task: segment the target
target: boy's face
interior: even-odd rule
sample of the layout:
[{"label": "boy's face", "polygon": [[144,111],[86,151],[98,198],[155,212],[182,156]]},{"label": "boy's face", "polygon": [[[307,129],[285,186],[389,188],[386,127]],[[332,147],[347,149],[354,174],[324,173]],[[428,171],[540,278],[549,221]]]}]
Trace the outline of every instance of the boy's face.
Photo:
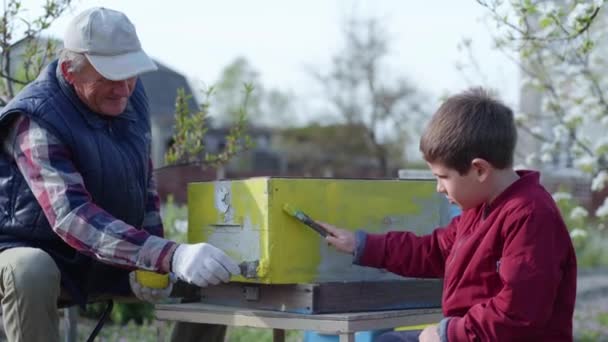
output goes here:
[{"label": "boy's face", "polygon": [[485,201],[485,188],[484,181],[487,177],[483,175],[483,171],[481,175],[473,164],[466,174],[461,175],[457,170],[449,168],[439,163],[427,163],[430,169],[437,179],[437,192],[445,194],[449,201],[464,210],[476,207]]}]

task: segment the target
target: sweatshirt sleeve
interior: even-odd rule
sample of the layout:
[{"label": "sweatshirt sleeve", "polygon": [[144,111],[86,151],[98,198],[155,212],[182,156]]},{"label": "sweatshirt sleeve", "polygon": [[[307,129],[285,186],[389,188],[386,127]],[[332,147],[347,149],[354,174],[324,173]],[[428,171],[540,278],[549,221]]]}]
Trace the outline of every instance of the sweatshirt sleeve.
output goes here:
[{"label": "sweatshirt sleeve", "polygon": [[553,312],[557,294],[564,275],[562,267],[574,259],[567,257],[572,250],[568,234],[557,214],[528,209],[518,216],[513,215],[506,221],[504,231],[506,232],[502,256],[498,265],[498,271],[504,286],[498,294],[487,301],[472,306],[463,317],[451,317],[447,328],[449,341],[512,341],[527,340],[541,332]]},{"label": "sweatshirt sleeve", "polygon": [[444,264],[455,240],[456,230],[460,217],[455,217],[447,227],[435,229],[431,234],[420,237],[411,232],[395,231],[382,234],[366,234],[363,245],[355,259],[356,263],[363,266],[382,268],[397,274],[410,277],[442,277],[444,273]]}]

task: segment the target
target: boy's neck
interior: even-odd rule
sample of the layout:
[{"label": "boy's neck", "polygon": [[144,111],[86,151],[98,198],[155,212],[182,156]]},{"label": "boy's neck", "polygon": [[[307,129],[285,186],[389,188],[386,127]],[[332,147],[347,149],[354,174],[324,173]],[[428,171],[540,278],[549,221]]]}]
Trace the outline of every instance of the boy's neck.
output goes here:
[{"label": "boy's neck", "polygon": [[491,190],[488,199],[487,203],[490,204],[502,193],[511,185],[520,178],[518,174],[511,168],[500,170],[494,170],[493,179],[491,183]]}]

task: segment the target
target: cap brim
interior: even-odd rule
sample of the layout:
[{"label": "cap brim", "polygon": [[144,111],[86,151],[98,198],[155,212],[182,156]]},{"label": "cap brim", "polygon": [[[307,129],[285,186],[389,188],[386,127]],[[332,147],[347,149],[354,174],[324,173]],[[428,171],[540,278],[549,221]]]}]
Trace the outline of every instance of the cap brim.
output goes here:
[{"label": "cap brim", "polygon": [[95,55],[85,54],[92,66],[103,76],[108,79],[113,81],[124,80],[138,75],[143,73],[157,70],[157,66],[145,52],[140,51],[114,56]]}]

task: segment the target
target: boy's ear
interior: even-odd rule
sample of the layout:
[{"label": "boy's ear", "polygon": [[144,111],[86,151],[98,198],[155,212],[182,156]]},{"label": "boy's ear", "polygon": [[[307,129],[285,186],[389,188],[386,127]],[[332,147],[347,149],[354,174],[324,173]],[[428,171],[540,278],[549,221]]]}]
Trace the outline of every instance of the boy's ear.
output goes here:
[{"label": "boy's ear", "polygon": [[487,161],[484,159],[480,158],[476,158],[471,161],[471,167],[470,172],[473,172],[475,176],[479,182],[484,182],[489,176],[493,168],[491,164]]}]

